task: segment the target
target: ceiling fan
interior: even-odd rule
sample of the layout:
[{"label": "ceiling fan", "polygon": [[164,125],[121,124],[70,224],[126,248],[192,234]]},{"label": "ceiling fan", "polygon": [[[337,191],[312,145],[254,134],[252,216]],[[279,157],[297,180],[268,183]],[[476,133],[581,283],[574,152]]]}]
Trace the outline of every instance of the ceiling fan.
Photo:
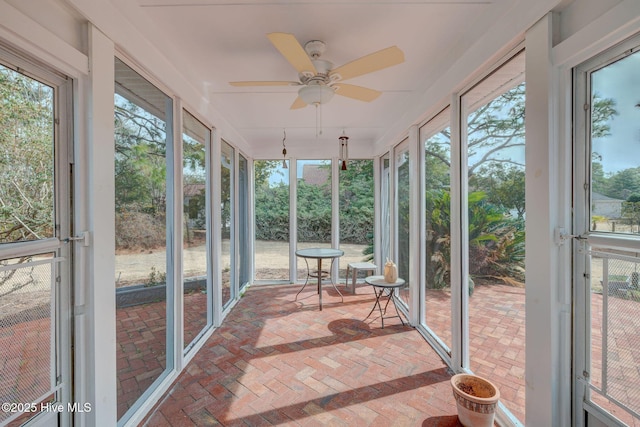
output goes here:
[{"label": "ceiling fan", "polygon": [[326,48],[325,42],[313,40],[306,43],[303,48],[294,35],[286,33],[271,33],[266,36],[291,65],[298,71],[299,81],[241,81],[229,82],[233,86],[241,87],[254,86],[301,86],[297,97],[290,108],[295,109],[302,108],[308,105],[317,105],[326,103],[336,94],[362,101],[370,102],[376,99],[382,92],[361,86],[343,83],[343,81],[399,64],[404,62],[404,53],[396,46],[389,47],[359,58],[336,68],[328,61],[320,58]]}]

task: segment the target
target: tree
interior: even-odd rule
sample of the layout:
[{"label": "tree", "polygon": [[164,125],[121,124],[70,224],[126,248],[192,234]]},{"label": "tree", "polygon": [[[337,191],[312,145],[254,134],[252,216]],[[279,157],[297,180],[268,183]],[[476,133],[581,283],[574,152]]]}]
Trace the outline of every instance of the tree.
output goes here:
[{"label": "tree", "polygon": [[339,177],[339,195],[340,237],[342,243],[373,244],[373,238],[372,233],[374,225],[374,193],[373,160],[350,160],[346,170],[340,170]]},{"label": "tree", "polygon": [[487,195],[487,201],[500,208],[506,212],[515,211],[518,218],[523,218],[525,211],[525,172],[523,168],[507,164],[494,163],[480,168],[477,173],[469,178],[469,185],[470,191],[485,191]]},{"label": "tree", "polygon": [[[53,89],[35,80],[0,65],[0,183],[0,243],[9,243],[49,238],[54,236],[54,126]],[[6,270],[0,273],[0,298],[17,291],[37,282],[33,266]],[[10,262],[20,264],[30,261],[31,256],[21,256],[14,260],[1,262],[5,265]]]},{"label": "tree", "polygon": [[[469,106],[469,112],[466,118],[466,151],[468,178],[469,269],[471,275],[503,277],[506,281],[514,279],[518,281],[523,280],[525,193],[524,147],[525,141],[525,82],[486,102]],[[427,282],[430,287],[442,287],[448,284],[450,227],[448,210],[450,201],[449,186],[451,158],[450,153],[450,129],[446,128],[428,140],[425,145],[427,238]],[[602,137],[610,134],[610,121],[617,113],[614,100],[603,98],[595,94],[592,100],[592,127],[593,137]],[[594,160],[593,171],[598,189],[604,188],[608,184],[601,165]],[[625,177],[624,184],[620,181],[619,188],[635,188],[635,184],[630,186],[631,177]],[[515,213],[515,218],[510,217],[509,212]]]},{"label": "tree", "polygon": [[627,200],[631,195],[640,194],[640,167],[630,168],[619,171],[613,174],[607,179],[604,187],[605,191],[603,193],[610,197]]},{"label": "tree", "polygon": [[117,94],[114,102],[115,110],[114,120],[115,130],[115,190],[116,223],[115,236],[117,249],[130,248],[154,248],[166,245],[166,199],[167,191],[166,122]]},{"label": "tree", "polygon": [[607,178],[605,175],[602,163],[598,161],[592,160],[591,165],[591,175],[592,191],[603,194],[607,194]]},{"label": "tree", "polygon": [[270,160],[254,161],[254,167],[255,229],[255,238],[259,240],[274,241],[289,241],[289,188],[288,181],[281,179],[278,183],[274,176],[282,176],[284,179],[284,171],[280,169],[281,162]]},{"label": "tree", "polygon": [[54,130],[53,111],[53,89],[35,80],[7,68],[0,66],[0,174],[0,243],[7,243],[53,237],[54,217],[54,168],[53,157],[54,153],[53,138]]},{"label": "tree", "polygon": [[117,210],[128,209],[140,210],[153,215],[166,211],[166,135],[165,131],[166,123],[162,120],[150,114],[136,105],[117,95],[115,105],[115,183],[116,189],[115,202]]},{"label": "tree", "polygon": [[638,225],[640,231],[640,193],[638,193],[628,197],[628,198],[622,205],[622,216],[628,220],[630,225],[633,227],[633,225]]},{"label": "tree", "polygon": [[616,103],[614,99],[606,98],[602,98],[599,94],[594,93],[592,98],[591,119],[591,138],[602,138],[610,135],[611,128],[609,123],[615,116],[619,114],[615,107],[616,107]]}]

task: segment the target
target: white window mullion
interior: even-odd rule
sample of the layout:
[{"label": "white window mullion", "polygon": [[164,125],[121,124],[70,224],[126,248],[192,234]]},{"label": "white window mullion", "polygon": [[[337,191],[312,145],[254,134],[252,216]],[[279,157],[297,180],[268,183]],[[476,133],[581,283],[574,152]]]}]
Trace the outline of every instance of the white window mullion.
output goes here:
[{"label": "white window mullion", "polygon": [[462,224],[463,210],[463,199],[466,200],[466,193],[463,193],[462,186],[463,177],[461,169],[466,162],[461,160],[461,136],[463,132],[461,128],[461,111],[459,93],[451,96],[451,134],[450,138],[451,146],[450,195],[451,193],[450,222],[451,244],[451,296],[452,338],[451,347],[452,365],[456,370],[469,365],[468,350],[468,320],[465,320],[463,305],[463,294],[461,285],[463,278],[468,276],[464,268],[467,259],[463,237],[466,233],[465,228]]}]

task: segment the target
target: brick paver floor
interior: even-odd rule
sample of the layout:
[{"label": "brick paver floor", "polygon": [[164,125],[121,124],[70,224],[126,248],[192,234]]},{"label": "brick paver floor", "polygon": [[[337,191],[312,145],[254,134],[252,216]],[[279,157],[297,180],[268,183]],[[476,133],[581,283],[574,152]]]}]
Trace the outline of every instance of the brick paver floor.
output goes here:
[{"label": "brick paver floor", "polygon": [[380,321],[375,315],[363,322],[374,303],[373,293],[360,291],[357,295],[345,295],[343,304],[334,289],[324,288],[323,311],[318,311],[318,299],[314,288],[308,286],[294,302],[299,285],[281,286],[252,286],[189,364],[151,413],[146,422],[147,426],[238,425],[373,426],[459,426],[449,381],[450,372],[417,331],[408,326],[402,326],[398,318],[385,320],[385,328],[381,330]]},{"label": "brick paver floor", "polygon": [[[293,299],[300,285],[252,286],[157,406],[148,420],[148,425],[208,425],[214,422],[230,425],[246,423],[337,424],[362,425],[394,423],[398,425],[456,425],[455,409],[445,366],[415,330],[400,325],[398,318],[386,320],[383,331],[378,319],[374,317],[362,322],[374,302],[371,288],[360,284],[357,295],[345,294],[345,302],[341,304],[334,290],[325,286],[323,311],[318,311],[318,298],[313,287],[307,286],[297,302]],[[491,378],[500,387],[503,403],[520,417],[524,410],[524,289],[499,285],[477,286],[470,302],[470,343],[472,367],[477,373]],[[165,302],[158,302],[118,310],[118,387],[120,416],[165,369]],[[640,354],[635,350],[640,334],[638,303],[617,298],[609,303],[614,313],[609,321],[610,335],[610,385],[615,397],[632,405],[637,403],[640,378]],[[0,336],[11,343],[0,347],[0,360],[5,366],[19,354],[18,346],[47,342],[33,334],[48,333],[49,329],[41,320],[24,319],[14,325],[5,325]],[[185,336],[189,341],[203,328],[206,294],[196,292],[185,296]],[[602,295],[594,295],[592,302],[593,382],[600,386],[602,359],[600,354]],[[442,295],[427,302],[432,329],[442,333],[446,343],[449,339],[449,298]],[[601,398],[596,400],[631,426],[640,425],[638,420]],[[21,384],[27,374],[32,378],[49,378],[32,368],[21,372]],[[21,354],[21,367],[28,367],[33,360]],[[17,380],[11,375],[4,383]],[[491,351],[481,349],[488,344]]]}]

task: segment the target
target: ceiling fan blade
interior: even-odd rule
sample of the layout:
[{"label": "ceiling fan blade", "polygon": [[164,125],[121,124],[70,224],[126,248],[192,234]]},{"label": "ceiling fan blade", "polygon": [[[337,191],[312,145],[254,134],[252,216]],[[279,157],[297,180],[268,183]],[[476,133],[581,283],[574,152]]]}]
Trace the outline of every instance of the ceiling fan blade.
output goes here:
[{"label": "ceiling fan blade", "polygon": [[295,100],[293,104],[291,105],[290,109],[298,109],[306,107],[308,105],[298,96]]},{"label": "ceiling fan blade", "polygon": [[338,76],[340,80],[345,80],[393,66],[404,62],[404,53],[396,46],[392,46],[354,60],[331,71],[331,76]]},{"label": "ceiling fan blade", "polygon": [[380,96],[382,92],[372,89],[364,87],[348,84],[341,83],[337,83],[332,87],[336,87],[336,94],[362,101],[369,102],[373,101]]},{"label": "ceiling fan blade", "polygon": [[316,69],[311,60],[304,49],[292,34],[284,33],[269,33],[267,36],[271,42],[295,69],[300,73],[313,75],[317,74]]},{"label": "ceiling fan blade", "polygon": [[238,87],[259,86],[292,86],[299,85],[299,82],[287,81],[236,81],[234,82],[229,82],[230,85]]}]

